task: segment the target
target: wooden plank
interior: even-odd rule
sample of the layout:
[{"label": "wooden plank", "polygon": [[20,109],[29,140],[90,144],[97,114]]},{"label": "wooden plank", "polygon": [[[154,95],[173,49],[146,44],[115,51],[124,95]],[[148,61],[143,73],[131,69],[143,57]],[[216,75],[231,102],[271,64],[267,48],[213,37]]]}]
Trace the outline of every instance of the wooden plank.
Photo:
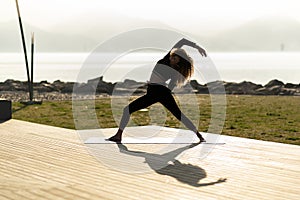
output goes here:
[{"label": "wooden plank", "polygon": [[[80,138],[93,137],[97,132],[87,134],[83,136],[72,130],[31,123],[17,120],[11,120],[0,124],[0,199],[299,199],[300,193],[300,146],[291,145],[226,136],[221,136],[218,142],[225,142],[225,145],[217,145],[211,149],[205,145],[185,149],[183,145],[173,146],[174,150],[181,148],[185,150],[178,155],[163,169],[151,169],[151,162],[157,162],[164,157],[156,152],[157,145],[164,144],[125,144],[129,151],[139,151],[143,156],[139,157],[122,153],[116,144],[110,144],[111,148],[92,147],[84,144]],[[148,127],[126,127],[127,134],[131,137],[143,130],[143,134],[150,135],[155,131],[160,130],[157,137],[174,137],[192,133],[185,130],[150,126]],[[100,129],[102,135],[108,136],[113,134],[117,129]],[[199,152],[212,150],[206,157],[200,159]],[[139,165],[146,166],[147,170],[134,173],[133,169],[140,170]],[[100,154],[102,160],[97,159],[91,152],[93,150]],[[129,171],[116,168],[112,165],[120,165]],[[221,178],[227,178],[226,182],[216,182]],[[102,163],[108,160],[112,163]]]}]

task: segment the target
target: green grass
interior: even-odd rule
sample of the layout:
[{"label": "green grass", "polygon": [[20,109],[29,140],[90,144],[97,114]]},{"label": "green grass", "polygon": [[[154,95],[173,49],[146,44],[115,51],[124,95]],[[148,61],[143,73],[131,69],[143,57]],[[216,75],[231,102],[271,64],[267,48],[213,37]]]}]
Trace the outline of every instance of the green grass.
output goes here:
[{"label": "green grass", "polygon": [[[249,138],[300,145],[300,97],[282,96],[242,96],[227,95],[227,101],[226,120],[221,134]],[[71,101],[47,101],[40,105],[36,105],[24,106],[19,103],[13,103],[13,118],[33,122],[66,128],[75,129]],[[111,101],[109,97],[104,97],[95,101],[95,106],[86,106],[86,101],[82,101],[82,109],[80,106],[80,112],[81,119],[76,121],[77,129],[92,128],[118,127],[114,118],[115,114],[122,115],[122,108],[116,110],[113,116],[111,108]],[[150,125],[152,116],[158,116],[157,123],[161,125],[178,128],[184,128],[180,122],[172,115],[168,112],[161,109],[160,105],[156,105],[148,111],[139,111],[132,114],[131,120],[129,125]],[[211,104],[209,95],[198,95],[200,114],[199,131],[210,131],[209,126],[211,118]],[[187,103],[185,110],[189,111],[193,111],[195,105]],[[189,116],[191,112],[186,114],[193,119],[198,119],[199,116]],[[166,118],[164,114],[167,113],[166,123],[160,122]],[[90,101],[91,105],[94,105],[94,101]],[[93,115],[96,113],[97,118]]]}]

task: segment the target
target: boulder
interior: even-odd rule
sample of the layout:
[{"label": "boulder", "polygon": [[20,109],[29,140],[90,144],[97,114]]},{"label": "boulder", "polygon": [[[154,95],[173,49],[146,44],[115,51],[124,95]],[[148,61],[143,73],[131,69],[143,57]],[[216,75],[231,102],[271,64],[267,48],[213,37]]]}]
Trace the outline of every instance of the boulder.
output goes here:
[{"label": "boulder", "polygon": [[[85,83],[83,84],[76,84],[74,87],[74,92],[77,94],[87,94],[94,95],[96,91],[96,87],[90,84],[85,84]],[[73,93],[73,89],[72,87],[72,91]]]},{"label": "boulder", "polygon": [[270,96],[271,95],[279,95],[282,90],[283,86],[284,85],[276,85],[268,88]]},{"label": "boulder", "polygon": [[274,85],[276,86],[268,87],[270,88],[264,87],[260,88],[254,91],[256,92],[253,94],[260,95],[279,95],[283,93],[281,93],[283,88],[283,87],[279,85]]},{"label": "boulder", "polygon": [[60,89],[61,93],[72,93],[73,92],[73,88],[75,83],[73,82],[66,82],[68,83],[64,83]]},{"label": "boulder", "polygon": [[193,89],[198,90],[198,89],[201,85],[196,81],[198,80],[191,80],[189,84],[190,84]]},{"label": "boulder", "polygon": [[255,90],[262,88],[262,85],[258,85],[254,83],[245,81],[244,81],[240,83],[226,83],[224,84],[225,88],[227,94],[248,94],[250,95],[255,94]]},{"label": "boulder", "polygon": [[96,86],[99,82],[105,83],[103,80],[103,76],[100,76],[102,77],[98,77],[93,79],[88,80],[87,84],[94,85]]},{"label": "boulder", "polygon": [[198,85],[197,93],[202,94],[208,94],[209,92],[208,87],[204,85],[200,85],[199,87]]},{"label": "boulder", "polygon": [[291,88],[282,88],[279,94],[280,95],[287,95],[288,96],[295,95],[296,92],[297,94],[297,89]]},{"label": "boulder", "polygon": [[[204,85],[199,84],[196,80],[192,80],[188,83],[175,91],[179,93],[185,93],[214,94],[235,94],[258,95],[300,95],[300,84],[284,83],[278,80],[272,80],[264,86],[250,82],[244,81],[239,83],[218,81],[211,82]],[[122,82],[112,83],[103,81],[103,76],[89,80],[87,83],[64,82],[57,80],[52,83],[46,81],[42,81],[38,83],[34,83],[33,86],[34,91],[41,93],[57,92],[64,93],[73,93],[73,89],[75,85],[76,92],[83,93],[109,94],[110,95],[115,92],[121,94],[135,94],[140,95],[145,93],[147,89],[147,84],[144,82],[138,82],[134,80],[126,79]],[[0,91],[8,91],[15,92],[19,91],[28,92],[28,85],[26,81],[20,81],[8,79],[0,84]]]},{"label": "boulder", "polygon": [[93,87],[97,88],[96,89],[96,93],[99,94],[105,93],[110,94],[112,94],[115,84],[110,83],[112,82],[107,82],[103,81],[103,76],[100,77],[99,77],[92,79],[88,80],[88,82],[87,83]]},{"label": "boulder", "polygon": [[283,82],[276,79],[275,79],[273,80],[272,80],[265,85],[264,87],[269,88],[273,87],[274,86],[284,86],[284,83]]},{"label": "boulder", "polygon": [[225,88],[224,86],[225,82],[221,81],[215,81],[211,82],[206,85],[208,89],[210,94],[225,94]]},{"label": "boulder", "polygon": [[255,90],[255,95],[269,95],[267,93],[270,91],[265,87],[261,87],[263,88],[259,88]]},{"label": "boulder", "polygon": [[105,83],[107,82],[100,81],[97,86],[96,91],[97,94],[105,93],[110,94],[112,94],[114,88],[114,84],[110,83]]},{"label": "boulder", "polygon": [[28,86],[27,82],[23,82],[15,80],[9,79],[7,80],[3,83],[1,90],[2,89],[4,91],[28,91]]},{"label": "boulder", "polygon": [[49,92],[60,91],[58,90],[51,84],[46,81],[43,81],[39,83],[34,83],[33,86],[33,90],[38,92],[41,93],[45,92]]},{"label": "boulder", "polygon": [[145,83],[143,82],[138,82],[133,80],[127,79],[125,79],[124,82],[119,82],[116,84],[118,88],[121,88],[134,89],[138,88],[142,86],[145,86]]},{"label": "boulder", "polygon": [[65,83],[59,80],[57,80],[53,82],[52,85],[56,90],[60,91],[65,87]]},{"label": "boulder", "polygon": [[284,85],[284,88],[300,88],[299,85],[294,84],[290,83],[288,83]]}]

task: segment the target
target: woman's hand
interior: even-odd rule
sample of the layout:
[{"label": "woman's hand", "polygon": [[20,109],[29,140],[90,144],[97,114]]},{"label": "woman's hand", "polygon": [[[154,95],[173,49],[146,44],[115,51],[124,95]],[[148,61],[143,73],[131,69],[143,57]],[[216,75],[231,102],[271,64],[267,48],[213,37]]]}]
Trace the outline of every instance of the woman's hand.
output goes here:
[{"label": "woman's hand", "polygon": [[177,42],[172,48],[180,48],[184,45],[185,45],[196,48],[201,55],[206,57],[207,56],[206,51],[195,43],[188,40],[184,38],[183,38]]},{"label": "woman's hand", "polygon": [[206,51],[202,48],[198,46],[194,47],[197,48],[198,51],[201,55],[206,57],[207,56]]}]

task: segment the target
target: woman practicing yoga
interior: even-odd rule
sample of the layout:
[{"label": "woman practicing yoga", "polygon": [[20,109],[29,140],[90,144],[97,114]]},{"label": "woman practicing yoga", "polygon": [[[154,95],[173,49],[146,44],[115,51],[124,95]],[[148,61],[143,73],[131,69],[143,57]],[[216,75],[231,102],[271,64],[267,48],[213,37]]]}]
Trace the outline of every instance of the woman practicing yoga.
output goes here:
[{"label": "woman practicing yoga", "polygon": [[171,92],[175,86],[180,86],[184,84],[192,75],[194,71],[193,61],[184,49],[180,49],[184,45],[196,48],[202,56],[206,56],[205,50],[194,43],[188,40],[183,38],[173,46],[172,50],[162,59],[158,61],[153,70],[148,83],[147,92],[145,95],[140,97],[132,102],[124,108],[119,128],[116,134],[108,139],[107,140],[119,143],[121,143],[122,138],[122,134],[124,129],[128,123],[130,118],[130,114],[134,112],[147,107],[155,103],[160,102],[164,106],[179,120],[189,129],[195,133],[201,142],[205,142],[205,140],[202,136],[198,131],[194,124],[182,113],[177,104]]}]

